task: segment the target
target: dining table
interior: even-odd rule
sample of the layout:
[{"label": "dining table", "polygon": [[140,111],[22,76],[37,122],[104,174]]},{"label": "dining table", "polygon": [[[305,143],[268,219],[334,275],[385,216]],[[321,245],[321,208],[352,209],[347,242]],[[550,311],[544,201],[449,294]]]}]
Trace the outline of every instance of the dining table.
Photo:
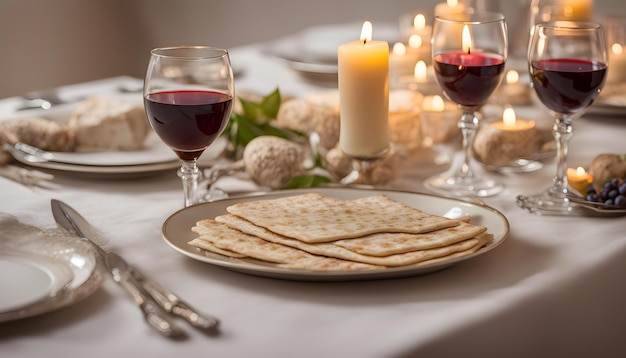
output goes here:
[{"label": "dining table", "polygon": [[[308,280],[304,277],[270,277],[231,269],[183,255],[164,240],[162,231],[165,220],[183,208],[181,183],[175,165],[164,170],[120,176],[71,170],[38,168],[54,177],[40,185],[27,185],[0,175],[0,212],[11,216],[23,224],[43,230],[57,230],[50,203],[53,198],[71,206],[93,225],[110,249],[122,256],[145,274],[179,295],[195,308],[219,319],[219,329],[209,334],[182,324],[187,334],[184,340],[163,337],[146,325],[136,305],[99,264],[96,269],[97,287],[84,297],[47,312],[0,323],[0,355],[4,357],[187,357],[196,356],[225,357],[625,357],[626,353],[626,283],[626,220],[624,216],[536,215],[521,209],[516,202],[517,195],[535,193],[549,186],[557,168],[554,160],[546,160],[540,169],[526,172],[480,170],[481,174],[505,183],[502,192],[475,200],[468,198],[452,199],[486,206],[506,218],[507,232],[496,248],[433,272],[416,272],[408,275],[349,280]],[[303,97],[312,93],[336,89],[336,81],[298,69],[293,62],[268,51],[276,42],[264,42],[229,49],[237,92],[267,94],[278,88],[283,96]],[[603,153],[626,154],[626,108],[615,114],[589,112],[574,120],[574,133],[569,147],[568,167],[587,167],[596,156]],[[125,96],[135,96],[140,102],[142,79],[124,76],[64,86],[58,90],[70,100],[103,93],[119,93],[123,87]],[[396,179],[375,188],[408,195],[420,194],[433,195],[423,185],[424,180],[438,171],[419,161],[405,165]],[[221,178],[223,190],[227,192],[271,191],[241,178]],[[26,111],[16,111],[23,99],[13,97],[0,100],[0,119],[24,116]],[[525,116],[550,126],[551,116],[536,100],[525,109]]]}]

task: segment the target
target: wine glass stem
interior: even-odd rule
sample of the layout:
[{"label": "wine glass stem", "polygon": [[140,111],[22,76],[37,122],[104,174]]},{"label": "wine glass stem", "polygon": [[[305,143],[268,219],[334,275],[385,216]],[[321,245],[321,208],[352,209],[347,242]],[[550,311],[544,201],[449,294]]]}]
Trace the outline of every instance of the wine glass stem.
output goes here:
[{"label": "wine glass stem", "polygon": [[556,140],[557,150],[557,172],[553,180],[553,184],[551,190],[552,194],[563,195],[567,194],[568,189],[567,188],[568,183],[567,180],[567,164],[568,144],[572,136],[573,128],[571,122],[571,118],[563,117],[557,118],[553,127],[553,135]]},{"label": "wine glass stem", "polygon": [[197,164],[195,160],[191,161],[182,161],[182,166],[178,173],[179,177],[182,179],[184,195],[184,206],[187,207],[199,203],[199,198],[197,193],[198,191],[198,185],[200,174]]},{"label": "wine glass stem", "polygon": [[474,115],[474,111],[470,109],[463,109],[463,114],[457,126],[461,129],[462,137],[462,144],[464,152],[464,159],[459,174],[460,178],[470,178],[474,176],[470,168],[470,161],[472,157],[472,150],[474,139],[478,126],[478,118]]}]

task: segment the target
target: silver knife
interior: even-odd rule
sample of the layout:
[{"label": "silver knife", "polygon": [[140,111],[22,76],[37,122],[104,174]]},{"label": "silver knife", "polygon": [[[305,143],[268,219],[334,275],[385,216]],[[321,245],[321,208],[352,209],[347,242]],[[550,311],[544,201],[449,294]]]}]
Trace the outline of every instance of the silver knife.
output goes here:
[{"label": "silver knife", "polygon": [[141,310],[145,320],[149,325],[163,335],[170,337],[181,337],[185,335],[183,331],[171,322],[166,312],[162,310],[156,300],[149,295],[134,276],[132,276],[125,265],[119,266],[115,264],[123,260],[119,255],[106,251],[98,245],[99,237],[94,228],[79,214],[73,209],[66,204],[53,198],[51,201],[52,213],[57,223],[66,230],[91,244],[102,259],[104,265],[115,281],[123,287]]},{"label": "silver knife", "polygon": [[219,322],[216,318],[204,315],[185,302],[174,293],[162,286],[157,282],[147,277],[137,269],[124,260],[119,255],[110,252],[108,257],[117,267],[133,276],[159,305],[165,311],[174,315],[182,318],[195,327],[204,330],[209,330],[217,327]]}]

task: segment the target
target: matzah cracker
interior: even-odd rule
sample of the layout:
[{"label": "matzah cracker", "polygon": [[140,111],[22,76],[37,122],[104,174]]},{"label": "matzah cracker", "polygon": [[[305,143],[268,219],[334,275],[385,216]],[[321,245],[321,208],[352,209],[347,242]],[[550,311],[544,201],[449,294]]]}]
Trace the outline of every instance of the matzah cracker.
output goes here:
[{"label": "matzah cracker", "polygon": [[317,243],[357,237],[379,232],[392,232],[423,233],[457,225],[460,221],[429,214],[391,199],[384,195],[379,195],[350,200],[341,200],[314,193],[305,194],[274,199],[245,202],[232,205],[227,208],[227,212],[241,217],[259,226],[264,227],[276,233],[310,243]]},{"label": "matzah cracker", "polygon": [[229,250],[219,248],[209,241],[198,238],[192,240],[193,244],[191,245],[202,249],[211,252],[219,254],[225,256],[233,258],[245,258],[246,256],[242,254]]},{"label": "matzah cracker", "polygon": [[[330,243],[315,243],[311,244],[277,234],[256,225],[234,215],[217,216],[215,220],[232,228],[250,235],[256,237],[275,243],[295,248],[312,254],[325,256],[382,266],[402,266],[414,264],[424,261],[469,249],[480,243],[478,239],[471,239],[445,246],[426,250],[416,250],[409,252],[382,257],[363,255],[358,253]],[[204,236],[213,234],[204,229],[204,225],[211,224],[204,219],[194,227],[194,231]]]},{"label": "matzah cracker", "polygon": [[486,231],[486,227],[461,222],[459,225],[430,232],[421,234],[393,233],[377,233],[358,238],[337,240],[333,244],[364,255],[379,256],[385,256],[412,251],[441,247],[459,242],[476,236]]},{"label": "matzah cracker", "polygon": [[[381,267],[372,265],[327,257],[316,256],[301,250],[287,246],[267,241],[231,228],[226,225],[210,219],[206,219],[199,222],[191,229],[200,235],[200,239],[208,241],[220,248],[236,252],[246,256],[274,263],[282,264],[282,267],[286,267],[310,270],[354,270],[375,269]],[[193,246],[199,244],[193,240],[188,243]]]}]

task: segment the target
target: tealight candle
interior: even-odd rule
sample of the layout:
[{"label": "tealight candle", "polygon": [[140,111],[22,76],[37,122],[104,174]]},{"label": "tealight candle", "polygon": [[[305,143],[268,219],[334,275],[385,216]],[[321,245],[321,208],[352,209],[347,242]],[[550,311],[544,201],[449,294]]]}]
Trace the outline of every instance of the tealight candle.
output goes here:
[{"label": "tealight candle", "polygon": [[444,101],[440,95],[432,95],[424,97],[421,109],[421,120],[423,140],[423,146],[428,147],[434,144],[446,143],[459,134],[457,124],[462,113],[454,103]]},{"label": "tealight candle", "polygon": [[592,177],[588,174],[584,168],[580,167],[575,169],[573,168],[567,168],[567,176],[568,184],[579,193],[584,195],[587,187],[592,181]]},{"label": "tealight candle", "polygon": [[618,43],[612,43],[609,53],[608,60],[607,84],[615,84],[622,81],[626,80],[626,52],[624,52],[622,45]]},{"label": "tealight candle", "polygon": [[525,120],[516,118],[514,109],[510,106],[506,106],[503,112],[503,116],[501,121],[492,122],[482,126],[476,135],[474,142],[474,151],[478,160],[484,163],[499,166],[504,166],[516,159],[527,159],[538,151],[540,143],[540,137],[535,125],[534,121]]},{"label": "tealight candle", "polygon": [[389,78],[389,49],[387,41],[372,41],[372,24],[367,20],[363,25],[360,40],[346,43],[338,46],[338,84],[340,100],[340,149],[346,154],[355,158],[375,158],[388,149],[390,144],[388,124]]},{"label": "tealight candle", "polygon": [[512,105],[529,105],[531,102],[531,94],[529,86],[524,85],[520,82],[519,73],[515,70],[510,70],[506,73],[505,80],[505,84],[501,87],[505,98],[505,102]]}]

